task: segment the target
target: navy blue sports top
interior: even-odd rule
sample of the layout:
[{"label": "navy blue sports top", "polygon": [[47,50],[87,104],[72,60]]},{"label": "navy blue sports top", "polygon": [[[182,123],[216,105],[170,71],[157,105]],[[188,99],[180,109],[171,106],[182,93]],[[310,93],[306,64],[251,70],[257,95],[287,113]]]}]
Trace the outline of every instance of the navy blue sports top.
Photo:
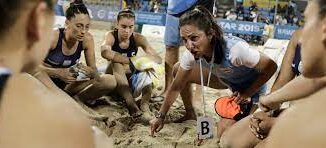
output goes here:
[{"label": "navy blue sports top", "polygon": [[75,53],[71,55],[67,55],[63,54],[62,47],[62,41],[64,37],[64,28],[60,28],[59,31],[59,36],[58,40],[57,45],[55,48],[50,50],[44,62],[50,65],[54,68],[67,68],[72,66],[76,64],[79,60],[81,56],[81,52],[84,50],[83,47],[83,42],[81,41],[78,42],[78,45]]},{"label": "navy blue sports top", "polygon": [[117,52],[125,56],[130,57],[136,56],[136,55],[138,51],[138,46],[137,48],[135,40],[134,37],[133,33],[129,39],[130,43],[129,42],[129,47],[126,49],[122,49],[119,45],[118,30],[114,30],[112,33],[115,39],[114,43],[112,47],[112,50]]},{"label": "navy blue sports top", "polygon": [[0,66],[0,102],[2,98],[2,93],[5,87],[5,85],[10,75],[10,71],[8,69],[2,68]]},{"label": "navy blue sports top", "polygon": [[299,44],[298,43],[295,50],[295,54],[292,64],[291,68],[292,66],[292,71],[294,72],[296,76],[299,76],[301,74],[302,70],[301,55],[301,45]]}]

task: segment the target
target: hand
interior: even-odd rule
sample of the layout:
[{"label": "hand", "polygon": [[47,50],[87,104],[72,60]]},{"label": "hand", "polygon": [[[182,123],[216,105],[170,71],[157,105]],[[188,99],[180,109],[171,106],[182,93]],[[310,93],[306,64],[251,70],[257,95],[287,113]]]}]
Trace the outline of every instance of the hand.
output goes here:
[{"label": "hand", "polygon": [[86,66],[80,63],[78,63],[77,66],[78,70],[85,74],[87,77],[92,79],[96,77],[97,73],[97,71],[92,68],[88,66]]},{"label": "hand", "polygon": [[163,63],[162,62],[162,58],[160,56],[156,55],[152,56],[151,55],[151,59],[155,62],[159,64]]},{"label": "hand", "polygon": [[54,74],[53,72],[54,77],[56,77],[62,80],[67,83],[77,82],[76,81],[77,74],[72,72],[71,72],[70,68],[56,68]]},{"label": "hand", "polygon": [[101,45],[101,47],[100,47],[102,52],[105,51],[107,52],[105,52],[106,54],[104,55],[107,55],[103,58],[109,58],[107,59],[112,60],[114,58],[115,54],[115,52],[110,49],[112,48],[108,45],[104,44],[105,45]]},{"label": "hand", "polygon": [[254,113],[250,119],[250,126],[249,126],[252,132],[257,138],[262,139],[266,138],[270,130],[274,124],[275,120],[275,117],[273,117],[268,113],[262,111],[260,112]]},{"label": "hand", "polygon": [[237,91],[235,92],[234,92],[232,96],[236,99],[233,100],[238,104],[241,104],[250,102],[250,97],[248,96],[244,93],[242,93]]},{"label": "hand", "polygon": [[154,137],[154,133],[157,133],[158,132],[163,128],[164,124],[163,119],[159,118],[155,118],[150,121],[151,131],[150,135],[153,137]]},{"label": "hand", "polygon": [[280,108],[281,104],[282,103],[275,102],[272,100],[274,99],[267,96],[264,96],[260,98],[258,105],[261,110],[265,112],[267,112],[271,110],[276,110]]}]

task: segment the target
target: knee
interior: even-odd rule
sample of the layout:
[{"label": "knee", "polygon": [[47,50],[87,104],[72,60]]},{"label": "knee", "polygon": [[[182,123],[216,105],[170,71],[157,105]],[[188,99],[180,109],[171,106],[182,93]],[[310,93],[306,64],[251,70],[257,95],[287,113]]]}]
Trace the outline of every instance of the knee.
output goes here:
[{"label": "knee", "polygon": [[107,89],[112,90],[112,89],[116,88],[117,84],[117,82],[114,76],[113,75],[105,74],[103,75],[102,75],[96,80],[100,85],[103,89]]},{"label": "knee", "polygon": [[233,138],[224,133],[221,137],[220,139],[219,146],[222,148],[232,148],[234,144],[233,145],[234,141],[231,139]]},{"label": "knee", "polygon": [[238,133],[230,132],[230,130],[226,130],[222,135],[220,139],[220,143],[219,144],[221,148],[243,148],[248,147],[247,143],[246,142],[248,141],[242,141],[245,140],[241,138],[245,138],[247,137],[242,137],[238,135],[241,133]]},{"label": "knee", "polygon": [[126,74],[114,74],[113,77],[115,78],[117,86],[129,86],[129,83],[125,75]]},{"label": "knee", "polygon": [[175,46],[169,45],[170,46],[166,46],[166,51],[169,52],[179,52],[179,46]]},{"label": "knee", "polygon": [[173,72],[173,77],[175,77],[179,68],[180,64],[179,62],[177,63],[173,66],[172,74]]}]

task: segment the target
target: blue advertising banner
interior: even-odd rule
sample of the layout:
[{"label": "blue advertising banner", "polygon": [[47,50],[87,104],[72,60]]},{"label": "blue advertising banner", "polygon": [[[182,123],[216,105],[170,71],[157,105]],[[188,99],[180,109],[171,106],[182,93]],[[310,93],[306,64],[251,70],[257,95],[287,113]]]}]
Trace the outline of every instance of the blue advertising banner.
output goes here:
[{"label": "blue advertising banner", "polygon": [[224,31],[224,32],[228,33],[245,34],[251,35],[262,36],[263,34],[265,24],[263,23],[257,23],[241,21],[233,21],[221,19],[220,19],[217,21]]},{"label": "blue advertising banner", "polygon": [[[116,20],[116,17],[118,13],[117,11],[113,11],[107,8],[108,7],[93,5],[88,5],[87,7],[89,11],[90,15],[93,20],[104,21],[112,21]],[[164,26],[165,24],[166,15],[163,13],[155,13],[143,12],[139,12],[135,14],[136,16],[136,23],[141,24],[147,24]]]},{"label": "blue advertising banner", "polygon": [[138,12],[140,13],[136,13],[136,22],[139,24],[149,24],[154,25],[165,26],[166,14],[162,13],[158,13],[142,12]]},{"label": "blue advertising banner", "polygon": [[113,11],[109,9],[106,7],[98,5],[87,5],[88,10],[90,15],[93,20],[104,21],[114,21],[116,18],[116,16],[118,12]]},{"label": "blue advertising banner", "polygon": [[283,25],[285,26],[276,25],[275,27],[275,31],[274,38],[277,39],[290,39],[295,30],[299,29],[298,28],[297,26],[293,26]]}]

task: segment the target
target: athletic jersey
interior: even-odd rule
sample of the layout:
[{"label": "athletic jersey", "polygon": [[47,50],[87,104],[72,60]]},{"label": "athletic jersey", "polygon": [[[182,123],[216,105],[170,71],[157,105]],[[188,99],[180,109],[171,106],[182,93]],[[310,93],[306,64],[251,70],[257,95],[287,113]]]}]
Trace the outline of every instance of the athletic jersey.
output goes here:
[{"label": "athletic jersey", "polygon": [[50,65],[54,68],[67,68],[72,66],[76,64],[79,60],[81,56],[81,52],[84,50],[83,47],[83,42],[81,41],[78,42],[77,48],[75,53],[71,55],[65,55],[62,50],[62,41],[64,37],[64,30],[65,29],[61,28],[59,30],[59,36],[58,40],[57,45],[55,48],[50,50],[44,62]]},{"label": "athletic jersey", "polygon": [[212,12],[214,1],[212,0],[168,0],[168,4],[167,13],[174,16],[179,17],[187,11],[193,8],[198,5],[201,5],[208,9],[211,13]]},{"label": "athletic jersey", "polygon": [[9,69],[3,68],[0,67],[0,102],[2,98],[2,93],[5,87],[5,85],[11,73]]},{"label": "athletic jersey", "polygon": [[291,67],[292,67],[292,71],[294,72],[296,76],[298,76],[302,73],[302,69],[301,54],[301,45],[299,44],[298,43],[295,50],[295,54]]},{"label": "athletic jersey", "polygon": [[168,4],[167,13],[171,14],[172,15],[181,13],[192,7],[197,1],[198,0],[168,0]]},{"label": "athletic jersey", "polygon": [[[251,49],[248,43],[241,39],[237,37],[231,36],[225,36],[226,46],[223,50],[224,52],[224,56],[220,64],[213,63],[212,70],[212,74],[219,78],[226,85],[233,91],[239,91],[244,90],[250,87],[257,78],[259,74],[257,70],[253,68],[258,64],[260,58],[260,54],[257,50]],[[199,63],[187,49],[181,58],[180,63],[181,68],[185,70],[190,70],[194,64]],[[210,68],[210,64],[204,59],[203,66],[209,68]]]},{"label": "athletic jersey", "polygon": [[118,30],[114,30],[114,32],[112,32],[115,40],[113,46],[112,45],[112,50],[121,54],[125,56],[130,57],[136,56],[136,55],[138,51],[138,46],[137,48],[135,40],[134,37],[133,33],[129,39],[129,45],[127,49],[122,49],[119,45]]}]

